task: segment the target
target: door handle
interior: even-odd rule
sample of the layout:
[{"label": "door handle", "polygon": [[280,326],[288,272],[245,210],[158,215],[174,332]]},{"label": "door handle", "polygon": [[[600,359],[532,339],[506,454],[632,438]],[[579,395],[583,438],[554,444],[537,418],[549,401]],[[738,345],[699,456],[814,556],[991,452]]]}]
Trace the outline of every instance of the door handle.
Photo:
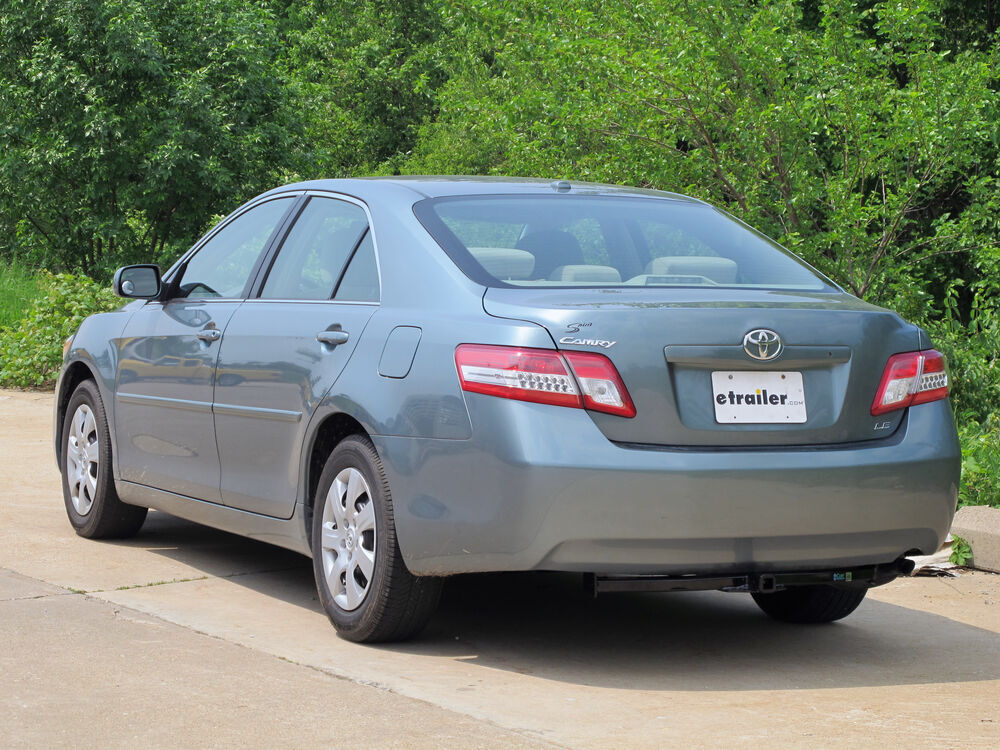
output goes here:
[{"label": "door handle", "polygon": [[216,328],[204,328],[195,335],[203,341],[210,342],[217,340],[221,337],[221,332]]},{"label": "door handle", "polygon": [[316,334],[316,339],[323,344],[332,347],[348,342],[349,337],[348,332],[341,330],[325,330]]}]

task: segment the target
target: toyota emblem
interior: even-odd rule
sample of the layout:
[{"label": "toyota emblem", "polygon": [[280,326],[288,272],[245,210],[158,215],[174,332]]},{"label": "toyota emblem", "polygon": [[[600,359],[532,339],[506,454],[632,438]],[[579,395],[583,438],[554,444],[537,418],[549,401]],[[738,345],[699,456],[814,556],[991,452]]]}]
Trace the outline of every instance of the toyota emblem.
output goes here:
[{"label": "toyota emblem", "polygon": [[783,346],[781,339],[777,333],[768,329],[753,329],[744,336],[743,343],[744,350],[751,358],[762,361],[766,361],[774,359],[781,353]]}]

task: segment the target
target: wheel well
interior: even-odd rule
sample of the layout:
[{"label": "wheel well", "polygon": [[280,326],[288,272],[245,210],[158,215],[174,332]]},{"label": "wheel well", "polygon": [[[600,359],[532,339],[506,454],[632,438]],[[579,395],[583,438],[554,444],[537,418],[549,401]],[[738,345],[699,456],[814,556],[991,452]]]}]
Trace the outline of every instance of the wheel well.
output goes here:
[{"label": "wheel well", "polygon": [[327,458],[340,441],[353,434],[368,435],[363,426],[354,418],[344,413],[339,413],[326,418],[317,430],[310,454],[307,472],[306,512],[304,514],[304,521],[306,525],[306,537],[311,545],[312,517],[316,491]]},{"label": "wheel well", "polygon": [[62,461],[62,431],[66,410],[69,400],[79,384],[86,380],[96,380],[92,371],[84,364],[78,361],[71,364],[63,376],[61,390],[58,396],[57,421],[55,426],[56,432],[56,448],[58,461]]}]

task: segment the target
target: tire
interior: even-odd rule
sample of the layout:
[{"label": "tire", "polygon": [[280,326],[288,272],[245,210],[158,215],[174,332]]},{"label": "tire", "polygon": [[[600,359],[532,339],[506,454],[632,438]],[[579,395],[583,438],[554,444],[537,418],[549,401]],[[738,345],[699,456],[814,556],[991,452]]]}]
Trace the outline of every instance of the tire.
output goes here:
[{"label": "tire", "polygon": [[320,478],[314,505],[312,536],[313,565],[320,602],[339,634],[350,641],[369,643],[405,640],[422,630],[437,607],[442,585],[440,578],[414,576],[405,565],[396,540],[391,494],[382,465],[373,445],[365,436],[352,435],[340,442],[328,458]]},{"label": "tire", "polygon": [[78,535],[88,538],[125,538],[135,535],[143,525],[148,509],[120,502],[112,475],[112,447],[105,410],[96,384],[88,379],[78,385],[69,400],[62,428],[62,484],[65,504],[69,520]]},{"label": "tire", "polygon": [[785,622],[805,624],[827,623],[841,619],[852,613],[859,605],[867,593],[867,588],[839,588],[823,585],[795,587],[772,593],[753,593],[752,596],[757,605],[770,617]]}]

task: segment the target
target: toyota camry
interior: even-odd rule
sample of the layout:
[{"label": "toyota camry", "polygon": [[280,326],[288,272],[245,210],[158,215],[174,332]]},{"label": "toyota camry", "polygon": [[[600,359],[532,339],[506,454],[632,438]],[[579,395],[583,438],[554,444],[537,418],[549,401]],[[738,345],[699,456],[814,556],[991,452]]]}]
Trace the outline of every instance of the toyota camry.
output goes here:
[{"label": "toyota camry", "polygon": [[155,264],[122,267],[113,283],[125,306],[87,319],[67,343],[56,399],[55,445],[69,521],[84,538],[135,535],[150,508],[311,555],[321,605],[344,638],[369,642],[403,639],[419,632],[434,612],[444,577],[460,573],[543,570],[580,572],[593,593],[709,589],[749,593],[766,615],[807,624],[838,620],[857,608],[868,590],[911,570],[907,556],[937,551],[955,510],[960,454],[950,405],[947,364],[922,329],[855,297],[768,238],[710,204],[672,193],[572,182],[428,177],[313,181],[278,188],[244,204],[210,231],[162,275]]}]

